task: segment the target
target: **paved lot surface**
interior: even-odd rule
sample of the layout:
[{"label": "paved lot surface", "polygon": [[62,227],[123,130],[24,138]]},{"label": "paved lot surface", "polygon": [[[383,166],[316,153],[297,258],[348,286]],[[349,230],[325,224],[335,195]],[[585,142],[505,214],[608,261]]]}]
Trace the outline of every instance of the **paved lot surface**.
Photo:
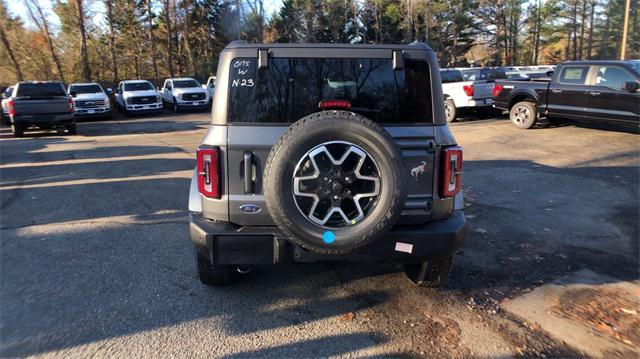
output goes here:
[{"label": "paved lot surface", "polygon": [[[206,129],[207,113],[197,113],[81,123],[76,137],[45,133],[14,140],[5,126],[0,129],[0,305],[0,356],[80,357],[113,355],[123,357],[218,357],[419,356],[442,357],[575,356],[583,355],[535,327],[501,311],[498,304],[579,269],[587,269],[620,280],[638,280],[639,136],[608,128],[564,127],[519,131],[504,120],[468,121],[451,126],[461,145],[465,147],[465,200],[472,233],[466,245],[458,255],[447,287],[436,293],[412,287],[395,265],[330,263],[259,269],[228,288],[207,288],[197,281],[187,229],[187,195],[196,146]],[[622,350],[610,355],[629,355]]]}]

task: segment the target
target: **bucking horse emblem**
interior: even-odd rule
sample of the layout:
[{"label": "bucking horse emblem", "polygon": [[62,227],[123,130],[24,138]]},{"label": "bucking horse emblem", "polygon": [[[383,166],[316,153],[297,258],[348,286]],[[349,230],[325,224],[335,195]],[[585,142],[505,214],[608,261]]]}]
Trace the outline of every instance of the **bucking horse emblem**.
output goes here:
[{"label": "bucking horse emblem", "polygon": [[421,164],[411,169],[410,173],[412,177],[415,181],[418,181],[418,177],[424,173],[426,173],[425,172],[427,168],[427,164],[425,161],[421,161]]}]

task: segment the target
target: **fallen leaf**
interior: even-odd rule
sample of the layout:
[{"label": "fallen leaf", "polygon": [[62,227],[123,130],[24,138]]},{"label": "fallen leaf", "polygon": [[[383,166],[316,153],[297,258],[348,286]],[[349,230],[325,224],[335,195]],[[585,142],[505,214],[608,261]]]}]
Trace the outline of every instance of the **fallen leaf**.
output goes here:
[{"label": "fallen leaf", "polygon": [[631,309],[621,308],[620,309],[623,313],[632,315],[636,315],[638,314],[636,310],[635,309]]},{"label": "fallen leaf", "polygon": [[342,321],[352,321],[354,319],[355,315],[353,312],[350,312],[343,314],[338,318]]}]

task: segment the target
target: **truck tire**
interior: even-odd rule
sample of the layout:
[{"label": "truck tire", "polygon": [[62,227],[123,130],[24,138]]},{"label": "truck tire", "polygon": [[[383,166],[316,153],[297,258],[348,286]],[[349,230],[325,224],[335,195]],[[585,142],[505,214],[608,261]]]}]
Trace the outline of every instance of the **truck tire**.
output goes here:
[{"label": "truck tire", "polygon": [[293,243],[311,252],[330,254],[346,253],[369,244],[394,225],[399,217],[406,198],[406,177],[408,173],[404,168],[400,150],[385,129],[361,115],[344,111],[324,111],[307,116],[292,124],[271,149],[266,162],[263,177],[265,201],[272,219]]},{"label": "truck tire", "polygon": [[449,257],[443,260],[404,264],[403,267],[406,277],[413,283],[418,286],[426,288],[440,288],[446,281],[452,265],[452,257]]},{"label": "truck tire", "polygon": [[445,115],[447,123],[451,123],[452,122],[456,119],[457,113],[454,101],[451,99],[446,99],[445,102]]},{"label": "truck tire", "polygon": [[211,286],[226,285],[231,283],[233,271],[233,266],[223,266],[211,265],[210,260],[198,251],[196,249],[196,260],[199,279],[203,284]]},{"label": "truck tire", "polygon": [[25,125],[13,122],[11,125],[12,132],[14,137],[16,138],[20,138],[24,136]]},{"label": "truck tire", "polygon": [[515,126],[521,129],[529,129],[535,125],[537,121],[537,110],[534,102],[527,101],[522,101],[517,103],[511,108],[510,113],[510,119]]}]

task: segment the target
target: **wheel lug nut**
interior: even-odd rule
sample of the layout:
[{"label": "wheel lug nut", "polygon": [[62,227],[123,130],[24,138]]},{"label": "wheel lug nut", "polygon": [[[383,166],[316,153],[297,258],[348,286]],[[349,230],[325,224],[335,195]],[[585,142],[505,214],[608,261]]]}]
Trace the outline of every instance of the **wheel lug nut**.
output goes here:
[{"label": "wheel lug nut", "polygon": [[336,194],[334,197],[335,200],[338,200],[339,198]]}]

